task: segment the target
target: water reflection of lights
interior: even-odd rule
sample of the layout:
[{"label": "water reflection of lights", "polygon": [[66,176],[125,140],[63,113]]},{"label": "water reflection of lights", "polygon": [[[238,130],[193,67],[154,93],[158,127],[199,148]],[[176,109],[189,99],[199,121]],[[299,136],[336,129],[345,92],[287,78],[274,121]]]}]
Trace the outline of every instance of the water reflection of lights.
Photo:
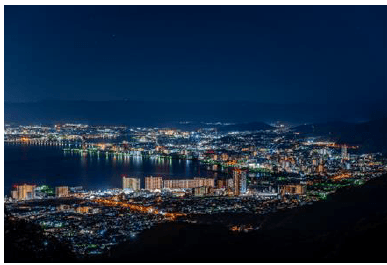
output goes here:
[{"label": "water reflection of lights", "polygon": [[133,158],[133,162],[135,166],[140,166],[138,165],[142,164],[142,156],[134,156]]}]

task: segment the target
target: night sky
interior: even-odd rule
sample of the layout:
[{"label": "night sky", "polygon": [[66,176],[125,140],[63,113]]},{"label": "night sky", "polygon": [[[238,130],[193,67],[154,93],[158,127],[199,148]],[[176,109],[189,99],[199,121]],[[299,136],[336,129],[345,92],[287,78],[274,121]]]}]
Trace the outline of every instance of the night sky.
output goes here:
[{"label": "night sky", "polygon": [[387,6],[356,7],[344,6],[314,6],[310,7],[290,6],[51,6],[5,6],[5,100],[12,102],[33,101],[47,99],[80,100],[112,100],[123,99],[157,101],[219,101],[242,100],[271,103],[320,102],[347,100],[370,102],[386,97],[387,54],[386,43]]}]

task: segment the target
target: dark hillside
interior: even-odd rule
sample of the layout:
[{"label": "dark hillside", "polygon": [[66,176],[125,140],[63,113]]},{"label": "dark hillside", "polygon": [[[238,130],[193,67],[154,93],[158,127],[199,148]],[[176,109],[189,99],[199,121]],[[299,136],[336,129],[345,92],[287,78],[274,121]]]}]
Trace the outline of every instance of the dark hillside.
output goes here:
[{"label": "dark hillside", "polygon": [[132,261],[141,262],[372,262],[384,260],[383,246],[382,242],[387,235],[387,178],[385,176],[368,182],[365,186],[341,190],[329,197],[327,201],[291,210],[287,210],[268,216],[264,221],[259,231],[246,234],[234,234],[225,228],[218,225],[202,225],[173,223],[160,225],[152,230],[146,231],[134,242],[120,246],[112,251],[111,256],[102,260],[111,262],[127,260],[130,256]]},{"label": "dark hillside", "polygon": [[380,119],[358,124],[352,123],[336,122],[305,125],[297,127],[294,129],[306,136],[308,135],[313,136],[323,136],[328,137],[340,143],[344,143],[354,145],[360,145],[360,152],[382,152],[383,154],[387,154],[387,118]]},{"label": "dark hillside", "polygon": [[16,220],[6,217],[4,228],[4,239],[5,245],[4,250],[6,263],[11,262],[16,262],[20,263],[29,262],[75,262],[76,260],[69,247],[54,238],[45,236],[41,227],[28,222]]}]

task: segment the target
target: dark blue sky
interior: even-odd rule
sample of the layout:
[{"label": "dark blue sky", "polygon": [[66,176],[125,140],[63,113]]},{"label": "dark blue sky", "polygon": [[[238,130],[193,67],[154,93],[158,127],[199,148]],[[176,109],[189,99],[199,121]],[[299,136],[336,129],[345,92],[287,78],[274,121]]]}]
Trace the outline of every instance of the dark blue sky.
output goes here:
[{"label": "dark blue sky", "polygon": [[386,97],[387,54],[386,49],[387,6],[314,6],[308,7],[290,6],[81,6],[5,6],[5,101],[26,101],[46,99],[86,100],[111,100],[127,98],[138,100],[184,101],[235,100],[288,103],[297,102],[332,102],[352,100],[370,102]]}]

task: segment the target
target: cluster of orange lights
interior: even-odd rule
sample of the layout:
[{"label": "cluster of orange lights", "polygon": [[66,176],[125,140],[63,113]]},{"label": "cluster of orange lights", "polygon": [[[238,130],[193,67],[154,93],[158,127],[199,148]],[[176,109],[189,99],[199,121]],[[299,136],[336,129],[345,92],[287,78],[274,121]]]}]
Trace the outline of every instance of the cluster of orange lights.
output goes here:
[{"label": "cluster of orange lights", "polygon": [[[122,202],[119,202],[106,199],[98,199],[93,201],[95,201],[95,202],[110,206],[119,206],[123,207],[128,208],[135,211],[148,213],[157,214],[161,214],[158,210],[151,206],[144,206]],[[177,217],[181,216],[185,216],[187,214],[179,213],[164,213],[163,215],[169,218],[174,219]]]},{"label": "cluster of orange lights", "polygon": [[[323,146],[330,147],[341,148],[343,145],[331,142],[314,142],[312,143],[304,143],[304,145],[312,145]],[[345,146],[349,149],[358,149],[359,147],[360,146],[355,146],[347,145]]]},{"label": "cluster of orange lights", "polygon": [[346,173],[342,174],[336,176],[331,179],[333,180],[340,180],[348,178],[349,178],[353,177],[349,174]]},{"label": "cluster of orange lights", "polygon": [[233,226],[229,229],[232,231],[237,232],[241,232],[242,230],[249,231],[247,230],[251,230],[254,228],[251,225],[247,226],[239,226],[235,225],[237,226]]}]

